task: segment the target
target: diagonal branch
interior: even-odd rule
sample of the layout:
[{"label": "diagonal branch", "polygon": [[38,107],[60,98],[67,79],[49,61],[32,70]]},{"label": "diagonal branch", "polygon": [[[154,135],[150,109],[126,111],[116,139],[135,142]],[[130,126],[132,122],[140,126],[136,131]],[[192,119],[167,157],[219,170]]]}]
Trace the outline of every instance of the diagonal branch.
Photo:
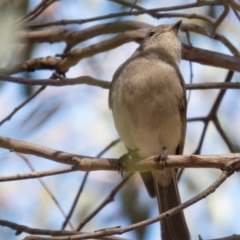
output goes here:
[{"label": "diagonal branch", "polygon": [[[42,186],[48,194],[52,199],[54,203],[55,203],[57,207],[60,211],[62,213],[63,217],[66,217],[66,215],[62,207],[59,202],[56,198],[51,191],[43,181],[42,179],[38,179],[38,180]],[[32,171],[33,173],[34,171],[34,169],[27,158],[23,155],[18,153],[16,154],[25,161],[28,166]],[[72,222],[68,222],[69,225],[72,230],[74,229],[71,223]]]},{"label": "diagonal branch", "polygon": [[25,16],[18,19],[16,23],[17,24],[21,25],[27,22],[32,20],[38,16],[47,8],[53,3],[57,1],[58,0],[44,0],[42,1],[32,10]]},{"label": "diagonal branch", "polygon": [[79,170],[75,167],[74,166],[70,167],[61,169],[51,170],[45,171],[33,172],[21,174],[17,174],[6,176],[0,176],[0,182],[6,182],[19,180],[32,179],[44,177],[56,175],[60,174],[67,173],[75,171],[77,171]]},{"label": "diagonal branch", "polygon": [[119,22],[113,22],[100,24],[78,31],[72,31],[64,28],[58,29],[45,30],[37,31],[25,31],[27,30],[18,31],[15,38],[17,42],[24,43],[28,42],[29,43],[42,43],[47,42],[52,43],[61,42],[65,42],[72,46],[92,38],[98,36],[105,34],[115,34],[128,31],[154,27],[151,25],[143,22],[135,21],[123,21]]},{"label": "diagonal branch", "polygon": [[218,18],[214,25],[214,27],[212,31],[212,37],[213,37],[216,31],[216,30],[220,25],[226,17],[228,15],[229,11],[229,6],[224,6],[224,9],[220,16]]},{"label": "diagonal branch", "polygon": [[[89,172],[86,172],[82,182],[80,186],[77,194],[75,198],[71,208],[63,224],[62,225],[62,231],[66,226],[66,225],[71,217],[79,199],[85,185]],[[104,154],[110,149],[116,145],[120,140],[118,139],[113,141],[104,148],[97,156],[98,158],[102,156]]]},{"label": "diagonal branch", "polygon": [[[222,100],[226,92],[226,90],[224,89],[220,91],[211,109],[207,117],[201,118],[192,119],[192,121],[197,121],[199,120],[204,122],[204,128],[197,148],[194,153],[195,154],[200,154],[204,138],[205,138],[206,131],[210,121],[213,121],[216,126],[217,129],[224,140],[227,139],[226,144],[231,147],[228,148],[231,150],[234,148],[230,142],[227,138],[225,133],[216,119],[217,118],[216,114]],[[234,73],[233,71],[229,71],[227,75],[224,83],[230,83]]]},{"label": "diagonal branch", "polygon": [[114,18],[129,16],[135,16],[147,13],[154,13],[168,11],[173,11],[192,8],[204,6],[226,5],[228,5],[228,4],[222,1],[197,1],[197,2],[189,4],[172,6],[170,7],[157,8],[151,9],[137,10],[139,11],[123,12],[117,13],[104,15],[102,16],[85,19],[65,20],[50,22],[42,24],[29,25],[28,28],[31,29],[36,29],[45,27],[58,26],[73,24],[82,24],[91,22],[96,21]]},{"label": "diagonal branch", "polygon": [[[158,216],[141,222],[124,227],[114,228],[101,230],[91,234],[75,235],[71,236],[53,237],[45,237],[47,238],[38,237],[38,240],[72,240],[85,239],[94,238],[112,235],[115,234],[120,234],[134,230],[138,228],[143,227],[170,217],[175,214],[190,206],[199,201],[205,198],[212,193],[230,176],[235,172],[232,170],[228,170],[231,169],[231,168],[232,163],[234,166],[235,162],[234,160],[233,162],[231,162],[226,166],[226,170],[224,170],[218,179],[206,189],[205,190],[194,197],[178,206],[171,209],[163,213]],[[34,236],[29,236],[24,239],[27,240],[35,240]]]},{"label": "diagonal branch", "polygon": [[46,88],[46,86],[43,86],[41,87],[34,93],[30,96],[23,102],[18,106],[6,117],[2,120],[0,122],[0,126],[7,121],[9,121],[15,113],[19,111],[22,108],[29,102],[34,98]]},{"label": "diagonal branch", "polygon": [[115,196],[124,185],[133,175],[133,173],[131,173],[120,182],[110,193],[102,203],[90,214],[85,218],[83,219],[79,225],[76,230],[79,231],[95,216],[108,204],[113,201]]},{"label": "diagonal branch", "polygon": [[[32,228],[29,227],[24,225],[16,224],[16,223],[0,219],[0,226],[8,227],[16,231],[15,235],[19,235],[23,233],[23,232],[37,235],[37,234],[42,235],[60,236],[64,236],[78,234],[83,234],[83,232],[80,233],[76,231],[70,231],[66,230],[60,231],[46,229]],[[105,239],[110,240],[126,240],[128,239],[118,237],[114,237],[113,236],[109,237],[99,238],[105,240]]]},{"label": "diagonal branch", "polygon": [[[164,18],[172,18],[177,17],[181,18],[194,19],[198,19],[209,22],[209,23],[213,24],[215,23],[215,19],[211,17],[194,13],[192,14],[178,13],[174,12],[168,13],[161,13],[155,12],[151,13],[151,12],[147,14],[157,19]],[[111,0],[111,1],[119,4],[123,6],[132,7],[133,4],[130,3],[122,0]],[[147,10],[142,7],[135,4],[134,7],[135,9],[140,10]]]}]

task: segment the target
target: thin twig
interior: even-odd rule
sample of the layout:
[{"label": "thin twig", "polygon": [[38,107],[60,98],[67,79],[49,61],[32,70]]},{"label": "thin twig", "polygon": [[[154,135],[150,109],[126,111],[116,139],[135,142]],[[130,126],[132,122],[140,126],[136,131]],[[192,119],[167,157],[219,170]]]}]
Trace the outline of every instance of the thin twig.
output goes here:
[{"label": "thin twig", "polygon": [[[63,209],[58,201],[51,191],[43,181],[42,179],[38,179],[38,180],[45,190],[49,195],[52,199],[62,214],[65,219],[66,217],[66,215]],[[35,171],[28,159],[23,155],[18,153],[16,153],[19,157],[23,159],[28,166],[33,173]],[[74,230],[73,225],[72,226],[71,222],[68,222],[69,225],[72,230]]]},{"label": "thin twig", "polygon": [[215,123],[216,128],[227,145],[229,149],[233,154],[235,151],[234,147],[230,140],[227,136],[220,123],[217,116],[213,119],[214,125]]},{"label": "thin twig", "polygon": [[187,121],[190,122],[200,121],[204,121],[205,119],[205,117],[196,117],[192,118],[188,118]]},{"label": "thin twig", "polygon": [[196,3],[181,5],[169,7],[157,8],[151,9],[147,9],[129,12],[123,12],[111,14],[85,19],[65,20],[50,22],[42,24],[30,25],[27,27],[30,29],[36,29],[45,27],[58,26],[72,24],[81,24],[102,20],[113,18],[128,16],[135,16],[147,13],[155,13],[163,11],[173,11],[198,7],[204,6],[208,6],[221,5],[219,2],[211,1],[205,2],[197,1]]},{"label": "thin twig", "polygon": [[88,222],[95,216],[108,204],[113,201],[115,196],[118,192],[124,185],[133,175],[133,173],[132,173],[128,175],[110,192],[110,193],[100,205],[90,214],[85,218],[83,219],[79,225],[76,230],[79,231],[85,226],[87,222]]},{"label": "thin twig", "polygon": [[50,29],[38,31],[32,31],[24,30],[16,32],[14,40],[18,43],[41,43],[48,42],[52,43],[61,42],[65,42],[73,47],[77,44],[90,39],[94,37],[106,34],[115,34],[133,30],[142,29],[147,28],[148,29],[154,26],[143,22],[135,21],[120,21],[118,22],[112,22],[99,24],[80,30],[76,31],[70,30],[64,28]]},{"label": "thin twig", "polygon": [[135,1],[133,2],[129,12],[133,12],[132,11],[134,8],[137,2],[137,0],[133,0]]},{"label": "thin twig", "polygon": [[[165,13],[151,12],[147,14],[157,19],[164,18],[182,18],[193,19],[197,19],[205,21],[210,23],[213,24],[215,23],[215,19],[211,17],[194,13],[193,14],[179,13],[175,12]],[[111,0],[111,1],[119,4],[124,6],[131,7],[132,5],[131,3],[121,0]],[[142,7],[135,4],[134,7],[135,9],[142,10],[147,10]]]},{"label": "thin twig", "polygon": [[[69,212],[63,224],[61,229],[64,230],[65,227],[73,213],[73,212],[75,209],[78,201],[85,185],[87,178],[89,174],[89,172],[86,172],[82,182],[80,186],[76,196],[73,202],[72,207],[71,207]],[[104,148],[96,157],[99,158],[110,149],[117,144],[120,140],[118,139],[113,141]]]},{"label": "thin twig", "polygon": [[224,90],[231,89],[240,89],[240,82],[211,82],[207,82],[205,83],[200,83],[186,84],[186,88],[188,89],[195,90],[206,89],[204,90],[211,89],[220,89]]},{"label": "thin twig", "polygon": [[216,30],[220,25],[226,17],[228,15],[229,11],[229,6],[226,6],[225,4],[223,12],[221,14],[216,21],[212,30],[212,38],[215,34]]},{"label": "thin twig", "polygon": [[6,117],[2,120],[0,122],[0,126],[7,121],[9,121],[15,113],[19,111],[22,108],[29,102],[34,98],[46,88],[46,86],[43,86],[41,87],[34,93],[30,96],[23,102],[18,106]]},{"label": "thin twig", "polygon": [[234,8],[233,11],[235,15],[239,21],[240,23],[240,16],[238,12],[238,10],[237,12]]},{"label": "thin twig", "polygon": [[203,143],[206,133],[207,128],[209,123],[209,121],[204,123],[204,127],[201,135],[200,140],[198,144],[197,148],[194,152],[194,154],[200,154]]},{"label": "thin twig", "polygon": [[60,1],[58,0],[48,0],[50,1],[46,3],[45,6],[40,9],[34,14],[30,17],[24,20],[21,24],[32,21],[32,20],[36,18],[44,11],[51,5],[55,2]]},{"label": "thin twig", "polygon": [[[104,89],[109,89],[110,87],[111,82],[109,81],[104,80],[96,79],[90,76],[82,76],[74,78],[66,78],[56,75],[58,79],[31,79],[16,77],[9,76],[0,74],[0,81],[11,82],[13,83],[24,84],[32,86],[39,86],[37,85],[46,86],[53,86],[58,87],[74,85],[85,84],[93,86],[100,87]],[[240,82],[204,82],[202,83],[196,83],[186,84],[186,89],[189,90],[198,90],[203,89],[201,90],[216,89],[240,89]]]},{"label": "thin twig", "polygon": [[[80,232],[74,231],[70,231],[66,230],[60,231],[46,229],[32,228],[29,227],[24,225],[16,224],[16,223],[0,219],[0,226],[8,227],[14,230],[16,230],[15,235],[19,235],[23,233],[23,232],[31,234],[40,235],[44,235],[59,236],[63,236],[80,234],[84,234],[84,232],[78,233]],[[119,240],[126,240],[128,239],[112,236],[110,237],[106,237],[100,238],[98,239]]]},{"label": "thin twig", "polygon": [[69,212],[65,218],[65,219],[62,225],[61,230],[64,230],[66,226],[70,220],[71,217],[79,199],[84,187],[87,180],[87,178],[89,174],[89,172],[86,172],[84,176],[78,191],[76,196],[75,197],[75,198]]},{"label": "thin twig", "polygon": [[42,0],[38,5],[27,14],[24,16],[18,19],[15,23],[16,24],[20,24],[24,21],[23,20],[29,19],[28,18],[35,14],[41,9],[44,7],[49,0]]},{"label": "thin twig", "polygon": [[73,166],[71,167],[70,167],[62,169],[51,170],[45,171],[33,172],[21,174],[17,174],[6,176],[0,176],[0,182],[6,182],[19,180],[32,179],[38,178],[51,176],[61,174],[67,173],[75,171],[78,171],[78,169]]},{"label": "thin twig", "polygon": [[93,78],[89,76],[83,76],[75,78],[71,78],[57,77],[59,79],[30,79],[17,77],[13,77],[4,75],[0,75],[0,81],[15,82],[15,83],[31,85],[32,86],[36,85],[47,86],[53,86],[58,87],[71,85],[86,84],[94,86],[101,87],[105,89],[109,89],[110,87],[110,81],[105,81]]},{"label": "thin twig", "polygon": [[[209,120],[211,118],[213,118],[217,111],[219,107],[226,92],[226,89],[222,89],[224,90],[221,90],[216,99],[211,110],[210,111],[209,115],[208,116]],[[231,80],[234,74],[234,72],[233,71],[229,71],[226,77],[225,82],[225,83],[229,83]]]},{"label": "thin twig", "polygon": [[[226,92],[225,88],[224,90],[221,90],[216,99],[207,117],[201,119],[204,123],[204,128],[202,133],[201,136],[198,146],[194,153],[195,154],[200,154],[201,150],[201,149],[206,132],[209,122],[212,121],[214,122],[214,120],[216,117],[217,111],[224,96]],[[229,83],[230,82],[232,78],[234,73],[233,71],[229,71],[226,77],[225,82],[225,83]],[[227,139],[226,136],[226,134],[224,134],[222,135],[223,139]],[[227,144],[229,143],[230,145],[230,141],[227,142]],[[224,131],[221,128],[222,132]],[[216,126],[217,128],[220,126]],[[221,132],[219,132],[220,134],[221,136]],[[231,149],[234,147],[230,148]]]},{"label": "thin twig", "polygon": [[[12,116],[19,110],[23,107],[30,101],[45,89],[48,86],[44,86],[42,85],[36,92],[29,97],[22,103],[16,108],[5,118],[0,122],[0,126],[5,122],[11,119]],[[50,79],[56,79],[56,77],[53,73],[50,77]]]}]

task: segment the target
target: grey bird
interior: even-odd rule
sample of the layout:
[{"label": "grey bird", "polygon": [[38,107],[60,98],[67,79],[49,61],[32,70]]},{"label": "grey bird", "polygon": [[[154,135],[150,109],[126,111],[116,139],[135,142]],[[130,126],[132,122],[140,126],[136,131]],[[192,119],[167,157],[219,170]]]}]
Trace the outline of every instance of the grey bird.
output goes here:
[{"label": "grey bird", "polygon": [[[181,43],[178,37],[181,20],[173,25],[160,25],[150,30],[145,37],[141,45],[131,57],[118,68],[114,74],[109,94],[109,105],[112,110],[115,126],[122,140],[129,152],[133,152],[134,158],[143,158],[160,154],[164,148],[170,155],[183,154],[186,128],[186,107],[187,109],[185,84],[181,73],[179,69],[179,64],[181,56]],[[181,204],[176,177],[176,171],[173,169],[164,168],[163,171],[157,170],[141,173],[142,178],[151,198],[157,196],[158,204],[160,212],[162,213]],[[170,217],[161,221],[162,240],[186,240],[190,239],[189,231],[182,211]]]}]

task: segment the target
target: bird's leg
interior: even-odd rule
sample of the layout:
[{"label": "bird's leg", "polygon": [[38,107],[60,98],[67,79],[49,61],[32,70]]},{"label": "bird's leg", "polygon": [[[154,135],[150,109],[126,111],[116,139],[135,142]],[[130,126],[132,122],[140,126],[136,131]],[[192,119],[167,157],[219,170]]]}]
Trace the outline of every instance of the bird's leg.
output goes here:
[{"label": "bird's leg", "polygon": [[131,159],[134,159],[134,154],[139,150],[137,149],[133,150],[131,150],[127,153],[121,156],[118,161],[118,173],[120,173],[122,177],[123,178],[124,178],[123,173],[123,168],[127,165],[127,161]]},{"label": "bird's leg", "polygon": [[160,162],[161,160],[162,164],[162,172],[166,166],[167,167],[168,152],[166,147],[164,146],[163,145],[161,153],[159,154],[156,160],[156,161]]}]

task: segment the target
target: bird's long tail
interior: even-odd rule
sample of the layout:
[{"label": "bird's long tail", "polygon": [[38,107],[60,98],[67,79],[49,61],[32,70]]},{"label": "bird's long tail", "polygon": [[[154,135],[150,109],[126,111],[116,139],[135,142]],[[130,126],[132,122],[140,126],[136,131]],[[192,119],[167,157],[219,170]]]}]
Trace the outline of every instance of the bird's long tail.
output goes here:
[{"label": "bird's long tail", "polygon": [[[189,240],[190,238],[189,230],[188,229],[184,215],[184,214],[181,210],[180,212],[174,215],[169,218],[163,219],[161,222],[162,236],[162,240]],[[179,194],[176,176],[175,171],[174,173],[173,179],[171,182],[167,187],[160,186],[154,179],[154,183],[157,199],[160,213],[166,212],[166,211],[171,209],[181,204],[180,196]]]}]

